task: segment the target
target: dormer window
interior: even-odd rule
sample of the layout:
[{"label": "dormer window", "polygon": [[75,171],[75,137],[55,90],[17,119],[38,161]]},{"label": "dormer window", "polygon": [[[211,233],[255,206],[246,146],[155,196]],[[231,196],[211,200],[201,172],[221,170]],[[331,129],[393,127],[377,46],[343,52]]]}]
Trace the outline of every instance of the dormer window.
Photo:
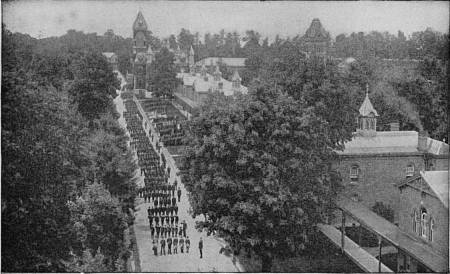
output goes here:
[{"label": "dormer window", "polygon": [[406,168],[406,178],[412,177],[414,174],[414,165],[412,164],[408,164],[408,166]]},{"label": "dormer window", "polygon": [[359,166],[357,165],[352,165],[350,169],[350,177],[351,181],[357,181],[359,178]]}]

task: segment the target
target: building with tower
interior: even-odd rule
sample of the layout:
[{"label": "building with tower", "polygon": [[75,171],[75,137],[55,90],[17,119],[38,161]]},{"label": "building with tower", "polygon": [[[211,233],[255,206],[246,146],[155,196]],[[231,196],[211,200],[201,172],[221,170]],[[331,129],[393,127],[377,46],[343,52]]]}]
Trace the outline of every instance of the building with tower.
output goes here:
[{"label": "building with tower", "polygon": [[320,56],[325,57],[329,52],[331,45],[331,38],[329,33],[323,27],[319,19],[317,18],[312,20],[310,27],[306,30],[305,34],[301,38],[301,46],[303,50],[312,56]]},{"label": "building with tower", "polygon": [[[134,22],[132,27],[133,37],[133,45],[132,58],[131,62],[132,64],[133,86],[132,84],[134,90],[143,90],[147,88],[148,72],[148,68],[151,63],[152,59],[147,60],[149,53],[150,44],[149,43],[150,37],[147,22],[140,10]],[[151,54],[151,48],[150,51]]]},{"label": "building with tower", "polygon": [[400,194],[397,184],[408,178],[418,175],[421,171],[448,170],[449,164],[449,147],[446,143],[424,136],[415,131],[399,131],[397,126],[392,126],[391,131],[378,131],[376,126],[378,114],[372,103],[367,89],[365,98],[359,110],[358,125],[352,139],[345,143],[344,151],[337,151],[338,157],[334,164],[341,175],[344,188],[343,193],[355,200],[361,202],[371,209],[377,201],[391,207],[395,214],[395,222],[398,222],[398,218],[400,203]]}]

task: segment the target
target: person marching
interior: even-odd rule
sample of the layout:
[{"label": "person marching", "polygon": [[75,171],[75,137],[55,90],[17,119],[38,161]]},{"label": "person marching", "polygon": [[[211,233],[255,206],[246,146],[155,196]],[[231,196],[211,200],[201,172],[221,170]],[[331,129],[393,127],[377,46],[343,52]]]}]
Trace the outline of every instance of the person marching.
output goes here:
[{"label": "person marching", "polygon": [[160,255],[164,255],[162,254],[166,255],[165,248],[166,242],[164,238],[162,238],[160,242],[161,246],[161,247]]},{"label": "person marching", "polygon": [[172,253],[172,238],[169,237],[167,240],[168,251],[168,255],[171,255]]},{"label": "person marching", "polygon": [[151,237],[153,240],[155,232],[155,227],[151,226],[150,228],[151,232]]},{"label": "person marching", "polygon": [[177,193],[178,198],[178,202],[180,202],[181,193],[181,189],[179,187]]},{"label": "person marching", "polygon": [[180,248],[180,252],[183,253],[184,253],[184,241],[185,243],[184,238],[180,238],[179,242]]},{"label": "person marching", "polygon": [[183,236],[186,237],[187,224],[185,220],[184,219],[182,224],[183,226]]},{"label": "person marching", "polygon": [[200,258],[202,258],[203,241],[202,238],[201,236],[199,242],[198,246],[200,254]]},{"label": "person marching", "polygon": [[186,253],[189,253],[190,244],[190,240],[188,236],[187,236],[185,241],[186,247]]},{"label": "person marching", "polygon": [[177,248],[178,246],[178,239],[176,236],[173,241],[174,250],[174,254],[178,254]]},{"label": "person marching", "polygon": [[152,248],[155,256],[157,256],[157,241],[155,240],[153,240],[153,247]]}]

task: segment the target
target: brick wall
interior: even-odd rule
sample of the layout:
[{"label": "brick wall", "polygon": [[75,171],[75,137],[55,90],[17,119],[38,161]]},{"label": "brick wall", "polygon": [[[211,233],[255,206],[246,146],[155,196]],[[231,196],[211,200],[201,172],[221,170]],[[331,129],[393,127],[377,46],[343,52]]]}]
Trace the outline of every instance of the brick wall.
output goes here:
[{"label": "brick wall", "polygon": [[[399,209],[399,227],[404,231],[414,236],[419,241],[428,244],[433,248],[437,250],[444,255],[448,255],[449,234],[448,215],[448,211],[440,201],[435,197],[428,194],[422,195],[420,191],[408,186],[403,186],[400,195],[401,204],[400,202]],[[414,208],[419,212],[421,207],[422,205],[427,211],[428,216],[431,216],[435,221],[433,233],[433,241],[429,243],[428,239],[423,238],[413,231],[412,216]]]},{"label": "brick wall", "polygon": [[[356,198],[365,205],[370,208],[378,201],[391,206],[395,212],[395,223],[398,219],[399,199],[399,191],[395,184],[400,182],[406,178],[406,168],[408,164],[413,163],[415,175],[421,170],[425,170],[425,166],[423,157],[419,155],[416,156],[376,156],[342,157],[335,163],[335,167],[341,174],[343,181],[344,188],[343,192],[348,196]],[[359,177],[357,181],[352,182],[350,179],[350,170],[352,165],[358,165],[359,169]]]}]

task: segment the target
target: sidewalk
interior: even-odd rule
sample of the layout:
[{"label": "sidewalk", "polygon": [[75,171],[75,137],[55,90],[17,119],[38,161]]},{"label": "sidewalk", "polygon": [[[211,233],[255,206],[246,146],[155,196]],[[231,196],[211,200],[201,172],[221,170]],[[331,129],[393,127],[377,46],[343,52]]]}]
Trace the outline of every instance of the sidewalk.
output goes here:
[{"label": "sidewalk", "polygon": [[[164,146],[161,150],[165,157],[167,162],[171,168],[170,178],[170,182],[177,180],[182,192],[181,200],[178,204],[180,221],[185,220],[187,224],[187,233],[191,242],[190,253],[179,253],[174,255],[158,256],[153,255],[151,238],[147,215],[147,209],[150,203],[144,203],[144,198],[137,198],[135,207],[139,210],[135,214],[135,221],[134,228],[140,257],[141,267],[141,271],[146,272],[211,272],[215,271],[220,272],[239,272],[243,269],[237,261],[233,263],[232,258],[218,253],[224,244],[212,236],[207,237],[205,232],[201,233],[195,229],[195,220],[187,213],[191,207],[189,203],[186,190],[180,179],[177,175],[178,169],[175,165],[175,161]],[[198,243],[201,236],[203,239],[203,259],[199,259]],[[155,135],[152,144],[156,150],[156,143],[159,138]],[[151,133],[155,133],[155,130],[151,124]]]}]

